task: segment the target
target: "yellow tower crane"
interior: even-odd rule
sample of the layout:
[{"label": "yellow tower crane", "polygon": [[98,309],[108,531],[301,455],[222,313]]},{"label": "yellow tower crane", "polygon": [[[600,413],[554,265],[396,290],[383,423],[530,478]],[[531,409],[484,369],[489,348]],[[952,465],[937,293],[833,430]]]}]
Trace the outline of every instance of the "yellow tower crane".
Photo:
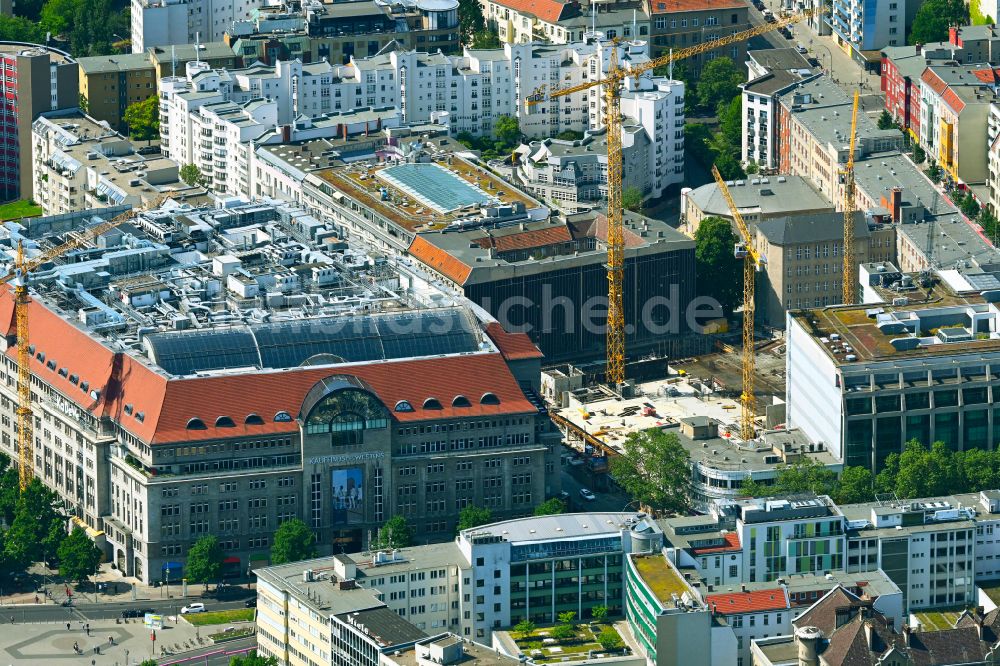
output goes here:
[{"label": "yellow tower crane", "polygon": [[855,256],[854,229],[854,216],[856,208],[855,199],[855,181],[854,164],[859,98],[859,92],[855,89],[853,102],[851,128],[847,163],[841,173],[843,177],[843,204],[844,224],[843,237],[842,300],[843,304],[854,304],[857,299],[858,268]]},{"label": "yellow tower crane", "polygon": [[146,207],[134,208],[107,221],[76,234],[68,241],[33,258],[26,258],[23,243],[19,242],[13,270],[0,278],[0,285],[13,282],[14,288],[18,374],[17,388],[18,392],[17,423],[18,429],[19,476],[20,489],[25,489],[34,476],[33,441],[33,418],[31,402],[31,384],[28,305],[29,301],[28,286],[30,274],[41,266],[71,251],[87,245],[99,236],[130,220],[143,210],[157,208],[167,197],[159,197]]},{"label": "yellow tower crane", "polygon": [[740,236],[734,251],[736,258],[743,259],[743,329],[742,352],[742,381],[740,435],[743,440],[752,440],[756,435],[754,426],[755,410],[754,381],[755,365],[754,327],[755,311],[755,273],[763,268],[765,260],[753,245],[753,238],[734,201],[726,183],[714,164],[711,171],[727,203]]},{"label": "yellow tower crane", "polygon": [[712,40],[679,50],[642,63],[619,65],[616,43],[612,46],[608,69],[600,79],[567,87],[551,89],[545,86],[538,88],[525,100],[528,113],[532,106],[599,86],[603,87],[605,122],[608,149],[607,240],[608,313],[606,382],[614,387],[623,384],[625,377],[625,330],[623,302],[624,238],[622,202],[622,155],[620,99],[626,79],[637,77],[656,68],[735,43],[805,20],[812,15],[811,10]]}]

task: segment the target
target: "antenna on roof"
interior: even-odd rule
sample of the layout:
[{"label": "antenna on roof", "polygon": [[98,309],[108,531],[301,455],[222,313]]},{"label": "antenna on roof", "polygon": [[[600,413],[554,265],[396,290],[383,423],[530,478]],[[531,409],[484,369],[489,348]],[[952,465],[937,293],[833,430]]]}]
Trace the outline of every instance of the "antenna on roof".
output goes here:
[{"label": "antenna on roof", "polygon": [[592,17],[592,33],[596,33],[596,3],[592,2],[591,1]]},{"label": "antenna on roof", "polygon": [[674,62],[673,60],[672,47],[669,51],[669,56],[670,54],[668,77],[672,82],[673,79],[673,66]]},{"label": "antenna on roof", "polygon": [[633,24],[632,35],[634,39],[638,34],[637,29],[637,16],[636,11],[637,10],[633,9]]},{"label": "antenna on roof", "polygon": [[176,53],[175,46],[171,44],[171,57],[172,73],[172,77],[176,77]]}]

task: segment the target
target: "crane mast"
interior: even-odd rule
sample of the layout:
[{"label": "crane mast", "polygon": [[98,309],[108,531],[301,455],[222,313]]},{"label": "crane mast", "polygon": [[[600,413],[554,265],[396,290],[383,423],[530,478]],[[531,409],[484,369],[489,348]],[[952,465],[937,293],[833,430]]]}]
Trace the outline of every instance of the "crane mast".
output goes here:
[{"label": "crane mast", "polygon": [[0,278],[0,285],[13,283],[14,291],[18,372],[17,386],[18,398],[17,416],[18,438],[19,485],[22,491],[29,485],[34,475],[33,431],[34,421],[31,402],[30,342],[28,307],[30,300],[28,292],[28,280],[30,273],[44,264],[88,244],[99,236],[136,216],[139,212],[160,206],[168,198],[161,196],[146,206],[124,212],[75,236],[66,242],[31,259],[27,259],[23,243],[19,241],[13,270]]},{"label": "crane mast", "polygon": [[[683,49],[640,63],[623,66],[618,62],[616,42],[611,47],[608,71],[599,79],[561,88],[550,89],[546,86],[537,87],[525,100],[526,111],[530,112],[532,106],[557,98],[601,86],[605,105],[608,152],[607,234],[608,314],[606,338],[607,350],[606,382],[613,386],[620,386],[625,380],[625,323],[623,298],[624,264],[624,236],[622,198],[621,96],[626,78],[635,78],[658,67],[745,40],[804,20],[815,14],[816,9],[780,19],[774,23],[767,23]],[[749,325],[752,336],[753,317]],[[752,433],[752,415],[750,427]]]},{"label": "crane mast", "polygon": [[755,347],[754,343],[755,297],[755,273],[763,267],[765,260],[753,245],[753,240],[748,227],[737,207],[728,188],[717,167],[713,165],[712,174],[729,207],[740,237],[734,250],[734,257],[743,260],[743,311],[742,344],[742,381],[740,431],[741,439],[750,440],[756,436],[754,424],[756,409],[754,389],[755,377]]},{"label": "crane mast", "polygon": [[857,273],[858,269],[855,254],[854,230],[855,196],[855,183],[854,162],[857,126],[857,116],[859,101],[859,94],[856,89],[853,98],[852,116],[848,160],[842,172],[844,179],[844,198],[843,202],[844,220],[843,237],[842,300],[843,304],[854,304],[857,299]]}]

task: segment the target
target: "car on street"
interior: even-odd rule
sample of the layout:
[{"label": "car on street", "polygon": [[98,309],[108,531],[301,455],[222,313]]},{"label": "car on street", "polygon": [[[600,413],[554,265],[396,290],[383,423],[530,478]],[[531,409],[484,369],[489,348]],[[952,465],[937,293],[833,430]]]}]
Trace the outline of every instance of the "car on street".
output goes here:
[{"label": "car on street", "polygon": [[206,612],[205,604],[198,602],[182,607],[181,614],[186,614],[199,613]]},{"label": "car on street", "polygon": [[586,488],[581,488],[579,492],[580,496],[585,500],[589,501],[593,501],[596,499],[596,495],[590,490]]},{"label": "car on street", "polygon": [[808,53],[808,51],[805,46],[804,47],[801,43],[797,43],[796,48],[797,52],[804,55]]},{"label": "car on street", "polygon": [[252,599],[248,599],[244,604],[244,607],[249,608],[256,608],[257,606],[257,599],[255,598],[250,598]]},{"label": "car on street", "polygon": [[781,35],[787,39],[793,39],[793,33],[786,27],[781,27],[778,31]]},{"label": "car on street", "polygon": [[562,491],[557,495],[558,499],[562,500],[564,503],[569,501],[570,497],[570,494],[566,491]]}]

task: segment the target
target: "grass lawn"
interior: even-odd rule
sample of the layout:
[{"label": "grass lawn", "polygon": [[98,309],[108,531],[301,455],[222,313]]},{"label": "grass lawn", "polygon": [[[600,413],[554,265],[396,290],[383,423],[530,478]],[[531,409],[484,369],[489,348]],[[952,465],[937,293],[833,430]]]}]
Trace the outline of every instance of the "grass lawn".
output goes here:
[{"label": "grass lawn", "polygon": [[1000,581],[993,580],[977,584],[979,588],[983,590],[990,599],[1000,607]]},{"label": "grass lawn", "polygon": [[42,215],[42,208],[28,201],[22,200],[19,200],[0,205],[0,221],[4,221],[22,218],[23,217],[33,217]]},{"label": "grass lawn", "polygon": [[568,657],[575,660],[587,657],[589,652],[602,653],[607,653],[596,640],[596,634],[607,628],[614,630],[612,624],[590,626],[585,623],[578,625],[576,636],[571,639],[560,641],[549,637],[552,627],[538,628],[526,639],[511,633],[511,637],[521,652],[532,658],[534,662],[539,664],[560,662]]},{"label": "grass lawn", "polygon": [[939,631],[953,628],[954,624],[961,612],[961,609],[957,610],[931,611],[916,612],[914,614],[922,626],[924,631]]},{"label": "grass lawn", "polygon": [[186,614],[184,617],[190,624],[197,626],[224,624],[236,622],[252,622],[254,619],[254,609],[238,609],[201,613]]}]

